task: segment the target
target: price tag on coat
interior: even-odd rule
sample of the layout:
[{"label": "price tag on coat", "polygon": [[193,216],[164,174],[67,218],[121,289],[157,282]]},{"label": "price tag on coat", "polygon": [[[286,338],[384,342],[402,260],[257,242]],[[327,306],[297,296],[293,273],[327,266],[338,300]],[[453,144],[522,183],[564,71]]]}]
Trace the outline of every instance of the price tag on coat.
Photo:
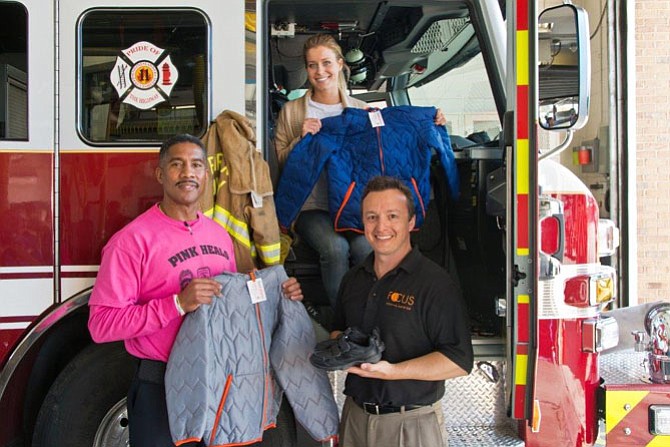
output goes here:
[{"label": "price tag on coat", "polygon": [[385,124],[380,110],[374,110],[369,112],[369,117],[371,124],[373,128],[380,127],[384,126]]},{"label": "price tag on coat", "polygon": [[262,208],[263,204],[263,197],[254,191],[251,191],[251,195],[252,205],[255,208]]},{"label": "price tag on coat", "polygon": [[264,288],[262,278],[257,278],[252,280],[247,281],[247,285],[251,298],[252,305],[258,303],[268,300]]}]

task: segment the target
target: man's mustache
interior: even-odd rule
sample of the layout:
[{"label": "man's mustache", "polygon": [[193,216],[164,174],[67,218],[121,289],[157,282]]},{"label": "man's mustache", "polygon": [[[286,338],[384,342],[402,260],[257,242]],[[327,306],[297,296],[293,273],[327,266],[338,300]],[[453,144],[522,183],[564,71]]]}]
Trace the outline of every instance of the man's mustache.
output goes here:
[{"label": "man's mustache", "polygon": [[196,181],[190,180],[183,180],[185,181],[180,181],[175,184],[178,186],[179,186],[183,184],[192,184],[198,187],[201,185]]}]

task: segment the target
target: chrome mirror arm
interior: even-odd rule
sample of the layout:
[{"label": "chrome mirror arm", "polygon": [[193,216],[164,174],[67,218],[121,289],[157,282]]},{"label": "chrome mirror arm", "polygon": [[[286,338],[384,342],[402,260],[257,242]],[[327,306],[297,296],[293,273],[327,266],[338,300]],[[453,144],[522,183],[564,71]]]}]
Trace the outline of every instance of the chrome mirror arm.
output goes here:
[{"label": "chrome mirror arm", "polygon": [[574,131],[570,128],[571,129],[566,129],[567,134],[563,142],[557,146],[545,152],[539,154],[539,160],[542,160],[557,153],[561,152],[569,146],[573,138]]}]

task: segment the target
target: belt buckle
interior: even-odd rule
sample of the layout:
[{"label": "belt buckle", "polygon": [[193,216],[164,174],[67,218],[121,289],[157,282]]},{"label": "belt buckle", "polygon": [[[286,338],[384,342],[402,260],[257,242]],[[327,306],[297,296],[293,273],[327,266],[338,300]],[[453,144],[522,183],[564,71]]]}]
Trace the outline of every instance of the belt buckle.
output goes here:
[{"label": "belt buckle", "polygon": [[[363,402],[363,407],[364,411],[370,414],[380,415],[380,410],[379,412],[380,405],[372,403],[366,403],[368,402],[364,403]],[[370,411],[369,408],[373,408],[374,410],[375,411]]]}]

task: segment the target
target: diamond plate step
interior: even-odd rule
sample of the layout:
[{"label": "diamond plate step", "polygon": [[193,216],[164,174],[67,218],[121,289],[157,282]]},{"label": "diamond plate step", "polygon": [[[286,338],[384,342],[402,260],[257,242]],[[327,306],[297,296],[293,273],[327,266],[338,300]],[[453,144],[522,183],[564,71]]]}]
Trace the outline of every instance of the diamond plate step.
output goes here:
[{"label": "diamond plate step", "polygon": [[447,427],[449,447],[498,447],[515,446],[522,447],[526,444],[520,440],[511,427],[472,426],[470,427],[461,426],[459,427]]}]

